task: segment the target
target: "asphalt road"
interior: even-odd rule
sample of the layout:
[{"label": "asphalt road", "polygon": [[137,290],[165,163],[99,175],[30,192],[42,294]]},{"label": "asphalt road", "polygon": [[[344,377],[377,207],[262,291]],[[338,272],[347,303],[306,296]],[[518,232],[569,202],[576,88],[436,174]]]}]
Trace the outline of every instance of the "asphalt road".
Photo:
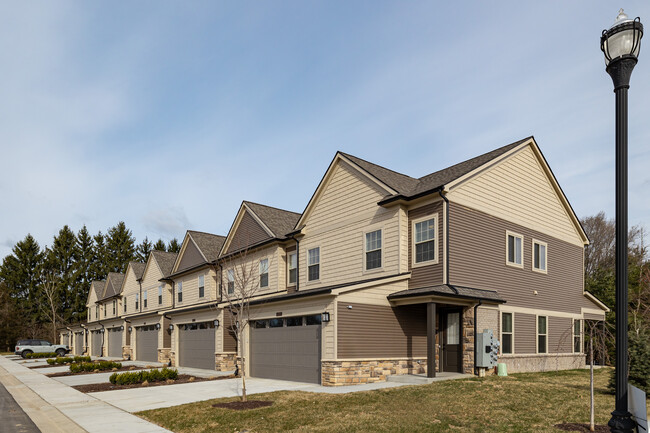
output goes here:
[{"label": "asphalt road", "polygon": [[13,398],[2,384],[0,384],[0,433],[40,433],[40,431]]}]

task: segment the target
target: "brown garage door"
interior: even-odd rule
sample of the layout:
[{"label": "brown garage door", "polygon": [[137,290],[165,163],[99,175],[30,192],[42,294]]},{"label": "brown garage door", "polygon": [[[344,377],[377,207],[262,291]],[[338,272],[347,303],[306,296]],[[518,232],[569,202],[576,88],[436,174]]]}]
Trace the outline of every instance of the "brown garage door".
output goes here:
[{"label": "brown garage door", "polygon": [[74,354],[77,355],[82,355],[83,351],[83,333],[75,333],[74,336]]},{"label": "brown garage door", "polygon": [[320,315],[285,318],[279,318],[252,322],[250,332],[251,376],[256,377],[314,383],[320,384],[321,378],[320,364],[321,360],[321,332]]},{"label": "brown garage door", "polygon": [[122,357],[122,331],[119,327],[115,328],[108,329],[108,356],[113,357]]},{"label": "brown garage door", "polygon": [[215,370],[215,330],[213,322],[203,322],[181,325],[179,325],[179,352],[180,357],[179,361],[179,365],[185,367],[191,367]]},{"label": "brown garage door", "polygon": [[158,353],[157,349],[158,345],[158,332],[155,327],[155,325],[136,327],[136,360],[155,362],[158,362]]},{"label": "brown garage door", "polygon": [[91,356],[102,356],[102,349],[103,335],[100,330],[94,331],[94,329],[91,333]]}]

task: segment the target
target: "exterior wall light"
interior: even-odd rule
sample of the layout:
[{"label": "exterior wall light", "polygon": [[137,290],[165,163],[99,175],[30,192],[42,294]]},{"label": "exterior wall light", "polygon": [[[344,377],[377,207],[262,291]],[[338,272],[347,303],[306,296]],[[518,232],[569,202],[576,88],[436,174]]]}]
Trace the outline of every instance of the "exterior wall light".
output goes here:
[{"label": "exterior wall light", "polygon": [[328,312],[323,312],[321,316],[321,321],[324,322],[329,322],[330,320],[330,313]]},{"label": "exterior wall light", "polygon": [[120,326],[120,331],[123,331],[124,330],[124,326]]},{"label": "exterior wall light", "polygon": [[158,330],[161,328],[160,324],[158,323],[155,325],[155,329]]},{"label": "exterior wall light", "polygon": [[129,332],[132,332],[132,326],[129,326],[128,329]]},{"label": "exterior wall light", "polygon": [[213,323],[216,329],[217,328],[218,328],[220,324],[219,320],[217,319],[215,319]]},{"label": "exterior wall light", "polygon": [[170,330],[168,331],[173,331],[174,327],[175,326],[170,324],[168,328]]}]

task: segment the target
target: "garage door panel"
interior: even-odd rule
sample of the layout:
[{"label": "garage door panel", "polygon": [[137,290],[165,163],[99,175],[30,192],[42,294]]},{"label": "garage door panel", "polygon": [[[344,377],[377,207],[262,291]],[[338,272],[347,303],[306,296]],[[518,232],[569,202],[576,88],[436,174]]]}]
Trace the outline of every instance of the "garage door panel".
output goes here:
[{"label": "garage door panel", "polygon": [[136,359],[144,361],[154,362],[158,362],[158,353],[157,349],[158,343],[158,331],[152,326],[145,326],[143,327],[136,327]]},{"label": "garage door panel", "polygon": [[118,329],[114,330],[113,329],[109,330],[108,347],[108,356],[113,357],[122,357],[122,336],[123,332]]},{"label": "garage door panel", "polygon": [[102,356],[102,344],[103,336],[101,332],[102,331],[91,331],[91,355],[94,356],[98,356],[96,357]]},{"label": "garage door panel", "polygon": [[179,328],[179,366],[208,369],[215,370],[215,343],[216,335],[214,326],[211,324],[193,324],[190,326],[181,325]]},{"label": "garage door panel", "polygon": [[75,338],[74,351],[75,355],[82,355],[83,349],[83,333],[77,333],[75,334]]}]

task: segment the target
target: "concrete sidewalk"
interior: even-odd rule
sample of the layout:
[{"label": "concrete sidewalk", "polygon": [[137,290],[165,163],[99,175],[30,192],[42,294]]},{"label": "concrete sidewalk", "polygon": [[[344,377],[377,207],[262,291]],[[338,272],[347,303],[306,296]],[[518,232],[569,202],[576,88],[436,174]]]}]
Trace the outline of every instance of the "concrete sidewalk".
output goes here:
[{"label": "concrete sidewalk", "polygon": [[125,432],[136,433],[160,433],[169,431],[146,421],[98,399],[75,390],[51,378],[45,376],[36,370],[32,370],[0,355],[0,380],[18,403],[40,429],[45,432],[59,432],[74,433],[78,432],[103,433]]}]

